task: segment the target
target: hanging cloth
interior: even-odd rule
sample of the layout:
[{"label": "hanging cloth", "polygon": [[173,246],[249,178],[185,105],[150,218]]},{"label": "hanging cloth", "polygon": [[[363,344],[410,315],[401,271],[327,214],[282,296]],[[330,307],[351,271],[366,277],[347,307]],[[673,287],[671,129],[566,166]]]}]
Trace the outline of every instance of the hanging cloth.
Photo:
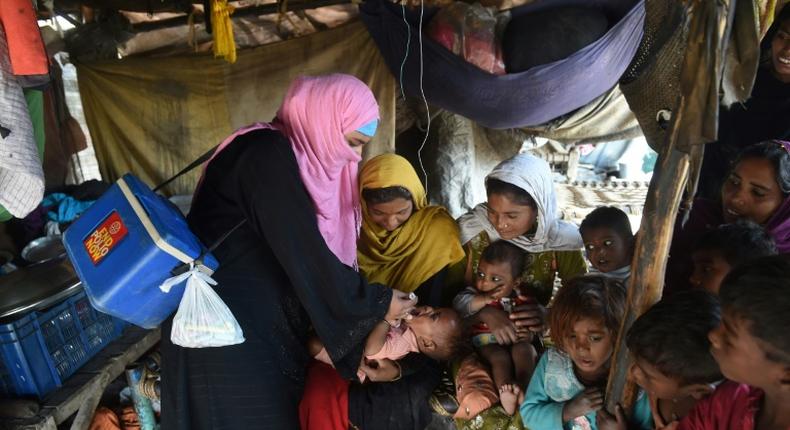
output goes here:
[{"label": "hanging cloth", "polygon": [[[513,16],[555,7],[575,5],[603,8],[614,24],[604,36],[565,59],[534,67],[519,73],[496,76],[485,72],[423,35],[423,86],[426,99],[430,104],[464,116],[488,128],[505,129],[539,125],[586,105],[615,86],[633,58],[642,39],[645,11],[643,1],[625,0],[546,0],[517,7],[511,11]],[[407,96],[420,97],[420,55],[418,33],[419,12],[406,12],[407,28],[399,5],[382,0],[367,0],[360,7],[360,15],[396,80],[401,78],[401,64],[406,56],[407,41],[410,51],[403,68],[402,85]],[[423,22],[424,26],[435,11],[428,11]]]},{"label": "hanging cloth", "polygon": [[0,5],[0,23],[4,28],[7,38],[8,50],[13,74],[18,76],[25,75],[45,75],[49,74],[48,65],[48,58],[39,28],[33,4],[30,0],[1,0]]},{"label": "hanging cloth", "polygon": [[[27,103],[23,91],[11,70],[11,64],[8,54],[8,47],[2,26],[0,26],[0,107],[0,125],[11,132],[4,138],[0,138],[0,204],[14,217],[23,218],[36,208],[43,197],[44,189],[44,176]],[[0,216],[7,217],[4,210],[0,209]]]}]

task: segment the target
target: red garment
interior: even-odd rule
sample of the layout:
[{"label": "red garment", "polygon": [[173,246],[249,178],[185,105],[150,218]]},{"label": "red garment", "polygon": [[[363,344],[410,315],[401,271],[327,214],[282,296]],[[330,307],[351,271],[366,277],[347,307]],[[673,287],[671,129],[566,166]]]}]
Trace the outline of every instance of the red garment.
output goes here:
[{"label": "red garment", "polygon": [[302,430],[345,430],[349,429],[348,406],[348,388],[350,383],[342,378],[332,366],[318,361],[312,361],[308,368],[306,383],[303,396],[299,406],[300,424]]},{"label": "red garment", "polygon": [[712,395],[698,402],[688,415],[681,420],[678,429],[683,430],[751,430],[755,428],[755,417],[760,408],[763,396],[762,390],[732,381],[726,381],[718,386]]},{"label": "red garment", "polygon": [[9,55],[14,75],[43,75],[48,74],[48,58],[37,22],[36,13],[30,0],[1,0],[0,5],[0,22],[3,26],[8,44]]}]

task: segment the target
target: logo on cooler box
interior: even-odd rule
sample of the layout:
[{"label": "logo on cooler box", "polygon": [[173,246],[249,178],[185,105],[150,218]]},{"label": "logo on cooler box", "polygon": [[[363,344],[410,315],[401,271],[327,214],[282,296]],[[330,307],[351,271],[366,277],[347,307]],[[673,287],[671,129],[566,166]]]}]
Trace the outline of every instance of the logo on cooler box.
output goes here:
[{"label": "logo on cooler box", "polygon": [[83,242],[85,248],[93,264],[96,265],[127,235],[128,231],[117,212],[113,211]]}]

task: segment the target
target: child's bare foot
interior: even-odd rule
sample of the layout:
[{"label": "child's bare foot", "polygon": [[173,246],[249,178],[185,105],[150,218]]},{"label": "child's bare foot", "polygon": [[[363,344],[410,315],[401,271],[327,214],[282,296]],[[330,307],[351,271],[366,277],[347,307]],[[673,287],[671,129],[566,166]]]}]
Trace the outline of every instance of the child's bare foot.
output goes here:
[{"label": "child's bare foot", "polygon": [[523,399],[523,395],[519,387],[514,384],[505,384],[500,387],[500,402],[507,414],[512,416],[515,412],[520,401],[519,399]]}]

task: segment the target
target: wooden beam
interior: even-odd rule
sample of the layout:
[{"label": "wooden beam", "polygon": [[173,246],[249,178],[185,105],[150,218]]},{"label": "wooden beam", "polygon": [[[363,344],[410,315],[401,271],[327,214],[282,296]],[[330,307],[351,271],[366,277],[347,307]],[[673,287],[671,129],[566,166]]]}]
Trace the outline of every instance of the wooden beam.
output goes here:
[{"label": "wooden beam", "polygon": [[86,385],[87,393],[84,397],[70,428],[72,430],[88,430],[91,424],[97,407],[107,386],[111,381],[109,373],[103,373]]},{"label": "wooden beam", "polygon": [[[304,10],[343,4],[351,4],[352,0],[289,0],[284,10],[279,3],[273,3],[236,9],[230,18],[252,15],[265,15],[279,13],[281,10],[294,12]],[[133,25],[134,32],[141,32],[183,25],[186,25],[188,21],[188,15],[184,15],[172,18],[156,21],[146,22]],[[200,23],[204,22],[203,14],[195,14],[194,19],[195,23]]]},{"label": "wooden beam", "polygon": [[161,332],[158,328],[150,331],[131,326],[125,332],[123,336],[112,343],[89,362],[73,376],[65,382],[63,387],[47,396],[42,402],[42,417],[52,417],[56,423],[60,424],[76,413],[78,414],[71,426],[71,430],[88,429],[96,407],[107,385],[123,373],[127,365],[137,360],[160,340]]},{"label": "wooden beam", "polygon": [[[159,12],[173,12],[184,11],[193,3],[200,3],[199,1],[171,0],[80,0],[80,4],[98,9],[104,9],[154,13]],[[58,0],[61,3],[74,3],[72,2]]]}]

